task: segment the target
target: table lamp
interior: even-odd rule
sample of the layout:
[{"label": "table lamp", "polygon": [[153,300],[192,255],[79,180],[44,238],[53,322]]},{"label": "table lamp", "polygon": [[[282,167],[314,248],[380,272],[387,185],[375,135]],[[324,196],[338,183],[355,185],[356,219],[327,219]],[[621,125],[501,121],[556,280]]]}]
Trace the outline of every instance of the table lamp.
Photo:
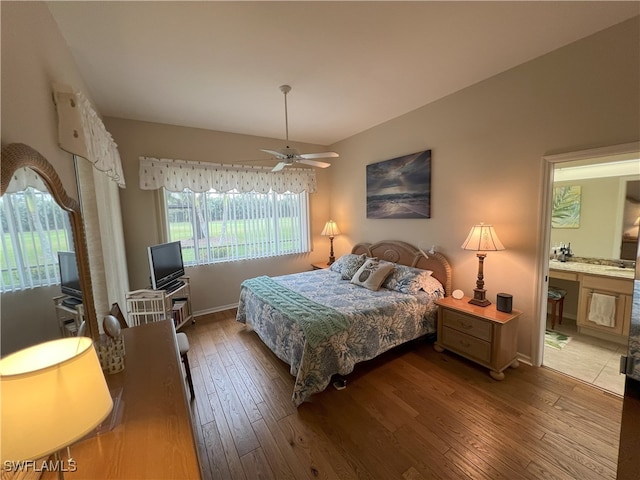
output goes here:
[{"label": "table lamp", "polygon": [[481,223],[473,226],[466,240],[462,245],[462,249],[476,251],[479,262],[477,281],[473,298],[469,300],[469,303],[484,307],[490,305],[490,301],[486,299],[486,292],[484,289],[484,283],[483,264],[487,251],[496,251],[505,249],[503,245],[498,238],[493,226]]},{"label": "table lamp", "polygon": [[64,469],[58,452],[87,435],[111,413],[113,402],[91,339],[87,337],[70,337],[47,342],[24,349],[0,359],[1,429],[0,453],[3,466],[6,462],[35,461],[55,452],[56,458],[55,466],[61,479]]},{"label": "table lamp", "polygon": [[333,247],[333,241],[334,237],[340,234],[340,232],[336,224],[333,220],[329,220],[325,225],[321,233],[321,236],[329,236],[330,240],[330,255],[329,260],[327,264],[330,265],[335,262],[335,259]]}]

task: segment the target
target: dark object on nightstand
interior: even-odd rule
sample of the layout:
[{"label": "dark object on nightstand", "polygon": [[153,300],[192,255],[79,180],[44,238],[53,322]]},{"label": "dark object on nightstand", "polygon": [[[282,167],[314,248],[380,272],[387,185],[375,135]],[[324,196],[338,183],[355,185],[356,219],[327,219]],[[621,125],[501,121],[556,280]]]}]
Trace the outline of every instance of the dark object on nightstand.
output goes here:
[{"label": "dark object on nightstand", "polygon": [[507,313],[511,313],[512,309],[512,302],[513,298],[512,295],[505,293],[497,293],[497,301],[496,310]]}]

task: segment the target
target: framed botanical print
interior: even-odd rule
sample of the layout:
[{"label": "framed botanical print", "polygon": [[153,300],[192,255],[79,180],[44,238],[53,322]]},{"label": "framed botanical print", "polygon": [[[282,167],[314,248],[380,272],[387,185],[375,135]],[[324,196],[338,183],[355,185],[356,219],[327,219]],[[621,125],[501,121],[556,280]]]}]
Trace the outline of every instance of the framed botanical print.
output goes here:
[{"label": "framed botanical print", "polygon": [[554,188],[552,212],[552,228],[579,228],[580,224],[581,196],[581,186],[558,186]]}]

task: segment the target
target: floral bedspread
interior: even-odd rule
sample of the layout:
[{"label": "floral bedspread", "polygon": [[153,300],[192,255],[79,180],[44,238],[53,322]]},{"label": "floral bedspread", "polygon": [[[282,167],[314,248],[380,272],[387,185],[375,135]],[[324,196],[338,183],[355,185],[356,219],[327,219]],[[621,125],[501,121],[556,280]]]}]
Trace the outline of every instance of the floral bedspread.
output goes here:
[{"label": "floral bedspread", "polygon": [[347,316],[350,321],[350,327],[313,347],[306,341],[302,328],[292,318],[288,318],[276,309],[261,300],[246,287],[241,288],[237,317],[237,321],[244,323],[253,328],[264,343],[282,360],[290,366],[290,373],[296,378],[292,399],[297,407],[315,393],[322,391],[328,386],[334,374],[346,375],[352,372],[356,363],[371,359],[395,346],[436,331],[436,307],[434,301],[444,296],[444,289],[436,280],[430,292],[421,291],[416,294],[408,294],[382,288],[375,292],[340,279],[339,273],[325,269],[275,277],[271,277],[277,282],[317,303],[330,307]]}]

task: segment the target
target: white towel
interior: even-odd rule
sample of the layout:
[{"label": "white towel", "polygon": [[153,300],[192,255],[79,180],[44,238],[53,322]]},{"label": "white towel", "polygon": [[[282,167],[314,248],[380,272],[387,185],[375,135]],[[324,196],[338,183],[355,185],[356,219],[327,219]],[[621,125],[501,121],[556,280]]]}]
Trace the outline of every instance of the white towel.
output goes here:
[{"label": "white towel", "polygon": [[599,325],[610,327],[615,327],[615,320],[616,296],[594,293],[592,293],[592,297],[588,317],[589,320],[594,322]]}]

